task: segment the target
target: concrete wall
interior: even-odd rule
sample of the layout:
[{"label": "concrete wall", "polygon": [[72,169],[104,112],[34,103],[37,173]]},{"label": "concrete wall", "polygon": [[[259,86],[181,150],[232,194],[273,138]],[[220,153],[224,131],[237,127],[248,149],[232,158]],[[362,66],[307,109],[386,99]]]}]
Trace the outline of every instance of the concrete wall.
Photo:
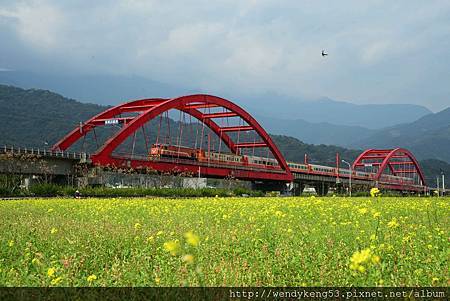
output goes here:
[{"label": "concrete wall", "polygon": [[207,186],[207,182],[206,178],[197,178],[181,177],[173,175],[139,174],[129,174],[106,171],[96,170],[96,172],[86,177],[80,179],[79,186],[91,185],[96,186],[96,185],[114,187],[131,187],[154,188],[203,188]]},{"label": "concrete wall", "polygon": [[74,170],[74,165],[75,161],[61,158],[39,158],[32,160],[27,160],[23,161],[16,158],[5,160],[0,160],[0,173],[7,174],[21,174],[40,175],[44,174],[55,175],[69,175],[73,174]]}]

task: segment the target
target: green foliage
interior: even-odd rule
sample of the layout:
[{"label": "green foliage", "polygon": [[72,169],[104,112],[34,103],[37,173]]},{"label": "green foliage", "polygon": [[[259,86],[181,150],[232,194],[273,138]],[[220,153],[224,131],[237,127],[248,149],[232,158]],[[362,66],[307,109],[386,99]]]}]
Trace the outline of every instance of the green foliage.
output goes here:
[{"label": "green foliage", "polygon": [[29,194],[33,196],[56,196],[60,195],[61,196],[65,195],[62,191],[62,187],[57,185],[48,183],[43,183],[45,184],[40,184],[32,185],[29,189]]},{"label": "green foliage", "polygon": [[[87,187],[79,189],[82,197],[143,197],[147,196],[170,197],[227,197],[247,195],[250,196],[261,196],[264,194],[259,191],[255,191],[242,188],[231,189],[205,188],[196,189],[192,188],[119,188],[97,187]],[[65,196],[69,197],[74,196],[76,189],[72,187],[62,186],[51,184],[35,184],[30,187],[28,191],[24,189],[19,190],[14,193],[6,189],[0,189],[0,196],[25,196],[44,197]]]}]

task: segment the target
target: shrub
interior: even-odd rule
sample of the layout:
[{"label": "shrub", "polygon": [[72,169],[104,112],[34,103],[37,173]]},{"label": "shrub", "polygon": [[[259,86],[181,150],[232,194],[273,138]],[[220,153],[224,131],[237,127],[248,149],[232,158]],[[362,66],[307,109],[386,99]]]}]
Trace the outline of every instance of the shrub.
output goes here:
[{"label": "shrub", "polygon": [[65,195],[63,189],[62,191],[62,187],[54,184],[34,184],[36,185],[31,185],[29,189],[30,194],[34,196],[52,196]]}]

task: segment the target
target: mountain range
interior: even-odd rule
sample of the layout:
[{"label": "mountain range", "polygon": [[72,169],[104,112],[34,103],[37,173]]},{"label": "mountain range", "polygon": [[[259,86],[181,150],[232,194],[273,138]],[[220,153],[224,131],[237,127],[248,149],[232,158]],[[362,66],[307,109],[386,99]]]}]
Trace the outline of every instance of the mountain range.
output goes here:
[{"label": "mountain range", "polygon": [[379,129],[403,123],[414,121],[421,117],[431,113],[431,111],[423,106],[408,104],[355,104],[348,102],[333,100],[329,98],[310,99],[299,96],[295,98],[276,94],[263,94],[243,98],[243,103],[247,105],[249,110],[262,117],[268,117],[291,121],[296,121],[300,119],[307,122],[315,124],[325,122],[333,125],[361,127],[369,129]]},{"label": "mountain range", "polygon": [[[302,126],[314,127],[319,123],[324,130],[329,129],[339,136],[346,140],[340,132],[350,130],[350,134],[361,132],[361,128],[376,129],[413,121],[432,112],[423,106],[404,104],[372,104],[358,105],[347,102],[333,100],[328,98],[313,99],[302,96],[295,97],[272,93],[263,93],[255,95],[246,95],[231,91],[219,96],[225,97],[242,106],[254,115],[258,116],[260,121],[269,125],[268,129],[271,131],[272,119],[277,119],[277,122],[296,123]],[[37,73],[26,71],[0,72],[0,83],[29,89],[34,88],[50,90],[80,101],[105,105],[113,105],[129,100],[150,97],[163,97],[167,98],[196,93],[217,94],[212,91],[196,88],[167,84],[137,76],[104,75],[88,74],[69,74]],[[310,143],[329,143],[319,135],[315,135],[314,140],[308,140],[297,135],[293,136]]]}]

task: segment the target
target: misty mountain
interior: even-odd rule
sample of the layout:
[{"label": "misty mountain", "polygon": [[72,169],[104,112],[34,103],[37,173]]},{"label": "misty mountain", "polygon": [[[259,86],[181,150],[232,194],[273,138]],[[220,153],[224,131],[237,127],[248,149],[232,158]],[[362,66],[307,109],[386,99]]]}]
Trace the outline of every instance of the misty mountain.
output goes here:
[{"label": "misty mountain", "polygon": [[450,162],[450,107],[437,113],[429,114],[413,122],[390,127],[379,131],[369,137],[360,140],[351,146],[361,148],[389,148],[394,146],[407,148],[413,152],[418,159],[426,159],[431,158]]},{"label": "misty mountain", "polygon": [[[431,113],[426,107],[416,105],[400,104],[360,105],[325,98],[314,100],[301,96],[295,98],[271,93],[256,95],[240,95],[233,91],[221,95],[231,100],[258,116],[275,119],[288,123],[294,122],[315,131],[315,125],[307,125],[298,121],[299,119],[314,124],[326,123],[351,127],[363,127],[373,129],[378,129],[402,123],[412,122],[425,115]],[[25,71],[0,72],[0,83],[11,85],[28,89],[33,88],[50,90],[80,101],[106,105],[114,105],[128,100],[151,97],[173,97],[187,94],[200,93],[212,94],[211,92],[191,87],[182,87],[178,83],[174,85],[159,82],[137,76],[60,74],[42,73],[36,73]],[[318,134],[313,133],[309,136],[302,137],[298,135],[294,136],[311,143],[334,143],[342,139],[329,140],[321,139],[317,140],[323,132],[334,131],[332,126],[319,125]],[[342,131],[349,130],[348,135],[362,134],[362,129],[342,128]],[[290,136],[291,132],[279,132]]]},{"label": "misty mountain", "polygon": [[357,126],[336,125],[325,122],[317,123],[308,122],[302,119],[294,120],[273,118],[261,116],[256,116],[256,118],[263,127],[269,132],[274,134],[291,136],[311,144],[328,144],[342,146],[346,146],[354,144],[357,141],[370,136],[377,132],[376,130],[368,129],[363,127]]},{"label": "misty mountain", "polygon": [[424,106],[405,104],[369,104],[359,105],[341,101],[336,101],[328,98],[324,98],[316,100],[310,100],[303,98],[294,98],[273,94],[267,94],[256,97],[249,97],[248,103],[248,107],[261,116],[287,120],[292,120],[301,119],[308,122],[317,123],[322,123],[324,122],[337,125],[356,126],[372,129],[379,129],[403,123],[412,122],[432,112]]}]

